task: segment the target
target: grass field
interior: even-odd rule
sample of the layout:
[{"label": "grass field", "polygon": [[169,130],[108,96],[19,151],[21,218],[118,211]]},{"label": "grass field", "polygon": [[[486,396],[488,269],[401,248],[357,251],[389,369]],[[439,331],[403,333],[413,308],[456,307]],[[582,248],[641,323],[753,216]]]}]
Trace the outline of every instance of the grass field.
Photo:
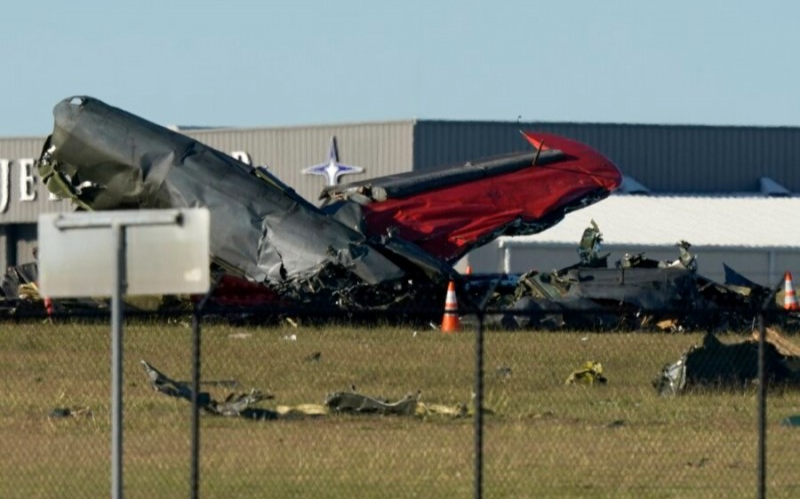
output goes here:
[{"label": "grass field", "polygon": [[[486,405],[493,413],[486,416],[484,497],[755,497],[757,470],[756,392],[696,393],[675,398],[659,398],[651,384],[663,365],[672,362],[701,338],[696,334],[491,333],[486,337]],[[471,497],[473,493],[473,422],[470,418],[361,416],[338,416],[271,421],[254,421],[206,416],[201,421],[201,497]],[[104,497],[110,489],[109,362],[110,339],[108,325],[4,324],[0,331],[0,497]],[[445,336],[435,331],[406,328],[268,328],[209,325],[203,327],[203,380],[237,380],[237,392],[253,387],[274,393],[278,399],[261,403],[262,407],[322,402],[326,394],[355,385],[360,393],[394,399],[421,389],[423,402],[449,404],[468,403],[473,389],[474,333]],[[125,327],[125,497],[182,497],[189,493],[190,411],[188,403],[159,394],[150,389],[138,361],[143,358],[175,379],[190,380],[190,330],[186,324],[137,323]],[[800,497],[799,430],[780,425],[784,417],[800,413],[797,392],[770,393],[768,419],[768,492],[770,497]],[[609,382],[601,386],[565,386],[567,375],[588,360],[601,361]],[[78,415],[60,419],[47,416],[56,407],[68,407]],[[497,367],[510,367],[511,377],[497,376]],[[226,388],[210,388],[214,397],[224,398]],[[312,352],[321,352],[319,363],[305,360]]]}]

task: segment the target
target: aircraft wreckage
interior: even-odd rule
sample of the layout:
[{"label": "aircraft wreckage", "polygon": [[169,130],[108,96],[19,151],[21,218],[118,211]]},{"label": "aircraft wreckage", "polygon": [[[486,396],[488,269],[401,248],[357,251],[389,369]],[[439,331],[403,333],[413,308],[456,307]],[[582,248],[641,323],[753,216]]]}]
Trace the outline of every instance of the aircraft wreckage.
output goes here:
[{"label": "aircraft wreckage", "polygon": [[[480,302],[490,309],[511,310],[496,321],[506,327],[590,326],[606,328],[645,327],[670,321],[672,327],[696,325],[692,312],[728,305],[745,312],[763,288],[719,285],[698,275],[686,243],[676,264],[663,265],[638,255],[628,256],[613,269],[596,252],[601,235],[597,226],[587,229],[581,244],[581,263],[551,274],[533,272],[519,276],[462,276],[451,266],[466,253],[502,235],[523,235],[541,232],[558,223],[568,213],[604,199],[621,184],[621,173],[611,161],[586,145],[552,134],[521,132],[534,150],[327,187],[322,191],[320,208],[308,202],[264,167],[252,167],[195,140],[90,97],[72,97],[54,106],[54,132],[47,138],[36,167],[51,193],[71,200],[79,210],[208,207],[211,217],[210,258],[219,278],[211,302],[223,305],[281,304],[350,312],[404,310],[438,314],[448,282],[455,281],[465,310]],[[7,271],[2,285],[4,302],[12,308],[23,298],[37,298],[35,263]],[[59,310],[97,306],[93,300],[54,304]],[[662,308],[687,312],[685,317],[648,313]],[[725,314],[721,322],[731,320],[737,314]]]},{"label": "aircraft wreckage", "polygon": [[[678,256],[675,260],[660,261],[647,258],[645,253],[626,254],[612,266],[608,263],[609,254],[599,255],[603,236],[594,220],[584,232],[578,248],[579,262],[574,265],[550,272],[533,271],[504,279],[496,289],[492,304],[499,312],[488,317],[487,322],[506,328],[633,330],[645,329],[675,332],[686,330],[750,330],[760,311],[776,311],[783,297],[774,290],[754,283],[725,264],[725,283],[718,283],[699,273],[696,257],[690,250],[691,244],[686,241],[676,243]],[[800,317],[788,313],[775,316],[776,323],[792,329],[797,327]]]},{"label": "aircraft wreckage", "polygon": [[[759,331],[754,331],[750,338],[735,342],[723,342],[711,333],[706,333],[701,344],[692,347],[677,361],[663,367],[660,374],[652,383],[660,395],[664,396],[681,394],[704,389],[742,389],[757,386],[759,378]],[[764,332],[764,378],[768,387],[777,388],[800,388],[800,348],[788,340],[773,328],[766,328]]]},{"label": "aircraft wreckage", "polygon": [[54,107],[55,124],[36,166],[50,192],[72,200],[80,210],[207,207],[211,215],[210,259],[227,274],[266,287],[283,302],[333,306],[345,310],[379,310],[394,307],[438,303],[448,281],[461,278],[451,265],[470,250],[500,236],[538,233],[559,222],[565,214],[605,198],[621,184],[621,173],[609,160],[585,145],[555,135],[522,133],[536,150],[461,164],[405,173],[325,188],[321,207],[314,206],[264,168],[253,167],[190,138],[87,96],[65,99]]}]

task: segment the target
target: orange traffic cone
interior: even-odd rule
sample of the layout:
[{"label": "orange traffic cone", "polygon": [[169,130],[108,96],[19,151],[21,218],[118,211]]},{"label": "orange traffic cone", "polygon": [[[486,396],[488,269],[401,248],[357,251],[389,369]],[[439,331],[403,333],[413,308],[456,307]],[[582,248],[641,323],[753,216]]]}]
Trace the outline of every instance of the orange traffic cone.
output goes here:
[{"label": "orange traffic cone", "polygon": [[786,310],[800,310],[800,306],[798,303],[792,281],[792,277],[790,272],[785,272],[785,285],[784,308]]},{"label": "orange traffic cone", "polygon": [[455,283],[451,280],[449,283],[447,291],[444,313],[441,328],[442,334],[451,334],[457,332],[460,328],[458,313],[458,307],[455,289]]}]

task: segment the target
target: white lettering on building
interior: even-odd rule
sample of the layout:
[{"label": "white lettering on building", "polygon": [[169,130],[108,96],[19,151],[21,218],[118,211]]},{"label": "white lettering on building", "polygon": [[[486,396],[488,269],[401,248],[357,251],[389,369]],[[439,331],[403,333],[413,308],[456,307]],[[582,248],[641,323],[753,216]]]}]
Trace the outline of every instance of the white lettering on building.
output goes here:
[{"label": "white lettering on building", "polygon": [[5,213],[8,207],[9,197],[10,192],[9,185],[10,178],[9,177],[10,170],[9,166],[10,162],[8,159],[0,159],[0,213]]},{"label": "white lettering on building", "polygon": [[36,198],[36,178],[34,175],[34,159],[31,158],[19,159],[20,173],[20,201],[34,201]]}]

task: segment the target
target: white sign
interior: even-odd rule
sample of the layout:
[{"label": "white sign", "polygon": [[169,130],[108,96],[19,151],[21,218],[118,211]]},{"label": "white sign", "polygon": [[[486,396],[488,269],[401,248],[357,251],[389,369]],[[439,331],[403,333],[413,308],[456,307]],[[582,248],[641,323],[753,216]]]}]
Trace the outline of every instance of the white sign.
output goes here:
[{"label": "white sign", "polygon": [[209,265],[209,211],[203,207],[198,209],[111,211],[42,214],[39,218],[38,229],[39,288],[44,297],[81,297],[110,296],[114,293],[116,266],[115,268],[117,242],[111,227],[116,224],[124,228],[125,260],[124,293],[130,295],[167,294],[194,294],[207,292],[210,286]]}]

